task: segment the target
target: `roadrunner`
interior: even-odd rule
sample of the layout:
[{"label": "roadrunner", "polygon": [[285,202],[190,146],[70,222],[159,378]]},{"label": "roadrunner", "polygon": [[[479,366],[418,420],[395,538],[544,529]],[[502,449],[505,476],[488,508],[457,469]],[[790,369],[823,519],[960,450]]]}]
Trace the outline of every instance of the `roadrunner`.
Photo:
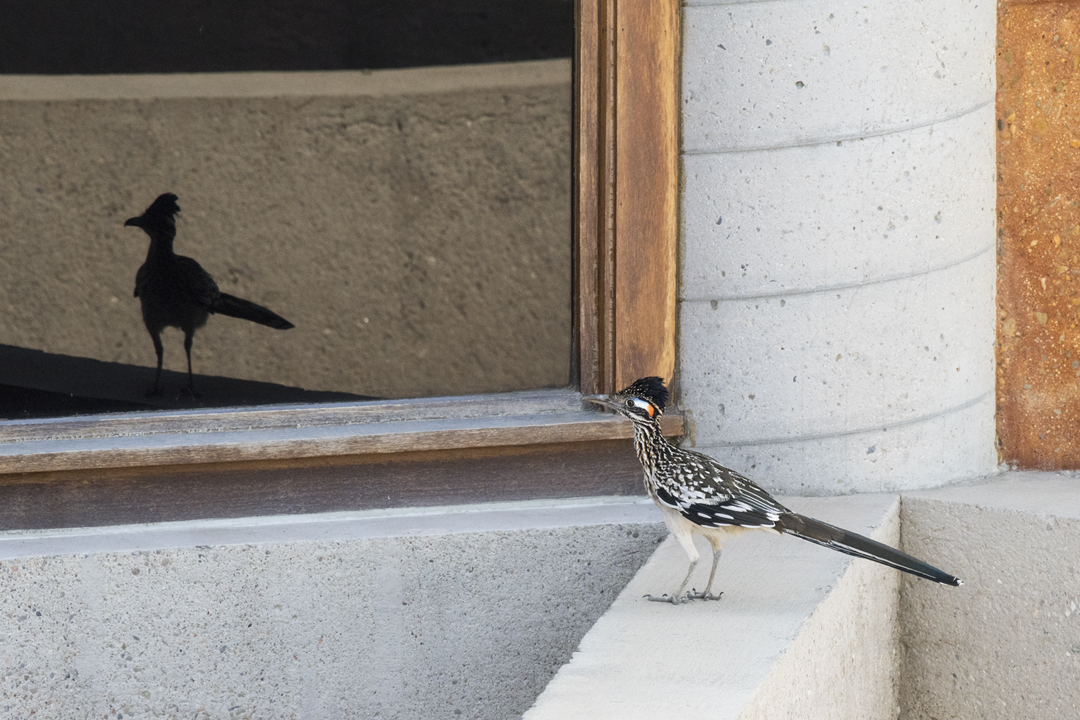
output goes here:
[{"label": "roadrunner", "polygon": [[[659,377],[647,377],[638,380],[614,395],[585,397],[586,401],[615,410],[633,421],[636,454],[644,470],[646,490],[662,512],[665,523],[690,558],[690,567],[685,577],[671,596],[646,596],[649,600],[679,603],[696,599],[715,600],[721,597],[711,593],[724,539],[740,532],[757,529],[789,534],[852,556],[868,559],[945,585],[960,586],[961,580],[898,550],[865,537],[791,511],[752,481],[703,454],[672,445],[662,434],[659,421],[668,400],[668,391]],[[693,542],[693,534],[705,536],[712,549],[712,569],[704,592],[688,591],[684,599],[682,594],[699,560],[699,554]]]},{"label": "roadrunner", "polygon": [[152,339],[157,357],[157,370],[152,387],[147,391],[148,395],[159,394],[163,360],[163,347],[160,336],[164,327],[175,327],[183,330],[188,369],[188,393],[195,396],[191,360],[191,350],[195,331],[206,323],[210,314],[221,314],[251,321],[277,329],[291,329],[293,324],[266,308],[249,301],[221,292],[212,277],[194,259],[174,254],[173,243],[176,233],[175,214],[180,211],[175,194],[167,193],[159,196],[141,216],[128,219],[123,225],[142,228],[151,240],[146,260],[137,272],[134,296],[140,299],[144,323]]}]

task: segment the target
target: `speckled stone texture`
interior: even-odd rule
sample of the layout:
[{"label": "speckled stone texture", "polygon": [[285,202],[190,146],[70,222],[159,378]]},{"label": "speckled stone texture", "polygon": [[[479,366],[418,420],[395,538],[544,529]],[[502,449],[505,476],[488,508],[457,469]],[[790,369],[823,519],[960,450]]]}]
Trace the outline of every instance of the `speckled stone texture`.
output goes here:
[{"label": "speckled stone texture", "polygon": [[803,495],[886,491],[898,492],[994,471],[994,234],[993,57],[995,10],[993,4],[962,0],[942,2],[717,2],[692,0],[685,9],[682,97],[684,190],[681,209],[679,402],[688,412],[691,444],[752,477],[772,491]]},{"label": "speckled stone texture", "polygon": [[319,542],[276,543],[40,557],[0,561],[0,715],[6,719],[183,717],[188,718],[508,718],[522,713],[666,533],[662,524],[635,524]]},{"label": "speckled stone texture", "polygon": [[998,278],[998,433],[1002,460],[1023,468],[1055,469],[1080,467],[1080,256],[1080,208],[1076,189],[1080,180],[1080,68],[1080,5],[1058,2],[1034,3],[1000,3],[997,57],[998,222],[1000,228]]}]

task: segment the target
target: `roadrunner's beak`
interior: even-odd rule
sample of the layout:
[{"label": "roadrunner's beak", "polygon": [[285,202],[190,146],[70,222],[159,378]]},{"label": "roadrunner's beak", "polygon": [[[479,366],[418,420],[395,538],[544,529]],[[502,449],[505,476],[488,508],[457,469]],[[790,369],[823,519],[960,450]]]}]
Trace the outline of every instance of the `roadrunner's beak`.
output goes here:
[{"label": "roadrunner's beak", "polygon": [[617,412],[620,412],[620,405],[608,396],[604,395],[595,395],[593,396],[585,396],[581,399],[585,402],[591,403],[602,406]]},{"label": "roadrunner's beak", "polygon": [[142,215],[137,217],[132,217],[125,221],[124,226],[128,226],[143,227],[142,219]]}]

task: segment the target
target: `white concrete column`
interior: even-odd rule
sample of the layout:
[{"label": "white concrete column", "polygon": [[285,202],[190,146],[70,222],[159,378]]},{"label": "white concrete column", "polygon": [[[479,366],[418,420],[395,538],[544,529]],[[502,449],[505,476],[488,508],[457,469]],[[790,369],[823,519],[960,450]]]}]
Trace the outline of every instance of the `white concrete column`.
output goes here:
[{"label": "white concrete column", "polygon": [[994,471],[994,350],[995,241],[994,72],[995,4],[984,0],[825,0],[732,3],[690,0],[684,10],[681,293],[679,398],[692,423],[687,442],[757,479],[770,489],[796,494],[827,494],[926,487]]}]

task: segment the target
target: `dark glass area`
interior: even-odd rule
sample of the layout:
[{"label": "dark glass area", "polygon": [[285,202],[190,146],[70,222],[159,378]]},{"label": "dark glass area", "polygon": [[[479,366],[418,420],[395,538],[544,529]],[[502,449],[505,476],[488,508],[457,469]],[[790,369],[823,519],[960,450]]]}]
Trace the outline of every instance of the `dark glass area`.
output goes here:
[{"label": "dark glass area", "polygon": [[[109,2],[0,0],[0,169],[0,304],[0,420],[114,412],[316,403],[479,394],[569,386],[573,380],[571,188],[574,0],[382,0]],[[156,198],[174,196],[167,213],[147,214]]]},{"label": "dark glass area", "polygon": [[62,0],[0,0],[0,74],[102,74],[379,69],[521,61],[572,56],[574,9],[572,0],[361,0],[349,3],[338,0],[229,0],[180,0],[174,1],[118,0],[108,3]]}]

